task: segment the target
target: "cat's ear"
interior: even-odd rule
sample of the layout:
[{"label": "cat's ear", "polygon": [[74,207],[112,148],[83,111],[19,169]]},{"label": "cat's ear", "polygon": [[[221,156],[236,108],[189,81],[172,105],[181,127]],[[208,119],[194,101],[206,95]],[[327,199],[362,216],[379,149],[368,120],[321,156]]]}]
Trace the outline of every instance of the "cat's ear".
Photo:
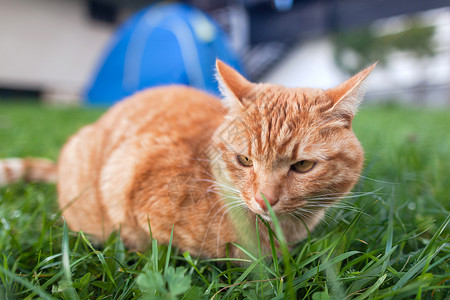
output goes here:
[{"label": "cat's ear", "polygon": [[226,64],[221,61],[217,59],[216,61],[217,79],[219,83],[219,88],[224,98],[225,104],[231,109],[242,108],[246,107],[244,100],[245,96],[249,94],[252,89],[254,84],[246,79],[238,72]]},{"label": "cat's ear", "polygon": [[362,99],[364,95],[364,90],[361,86],[367,77],[375,67],[377,63],[374,64],[361,71],[343,83],[336,87],[331,89],[326,90],[325,92],[331,99],[333,103],[331,110],[334,114],[335,113],[346,116],[350,118],[353,118]]}]

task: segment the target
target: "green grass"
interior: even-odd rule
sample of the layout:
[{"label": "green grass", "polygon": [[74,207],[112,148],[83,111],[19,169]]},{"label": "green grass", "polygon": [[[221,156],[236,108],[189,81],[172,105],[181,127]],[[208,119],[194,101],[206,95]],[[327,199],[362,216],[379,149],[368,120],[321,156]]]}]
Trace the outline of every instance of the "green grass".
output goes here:
[{"label": "green grass", "polygon": [[[95,248],[82,233],[72,232],[67,229],[57,207],[54,185],[17,183],[0,189],[0,299],[36,298],[91,299],[177,299],[282,299],[450,299],[450,237],[449,230],[450,190],[450,110],[411,109],[385,106],[362,109],[354,122],[355,130],[366,151],[366,166],[362,178],[354,190],[356,196],[345,200],[346,207],[331,209],[324,221],[307,239],[288,252],[282,242],[282,257],[249,257],[249,263],[238,265],[229,260],[200,260],[153,240],[151,250],[141,253],[127,251],[115,234],[100,248]],[[101,114],[101,110],[47,108],[35,105],[0,104],[0,157],[16,157],[35,156],[56,159],[59,149],[69,135],[82,125],[93,121]]]}]

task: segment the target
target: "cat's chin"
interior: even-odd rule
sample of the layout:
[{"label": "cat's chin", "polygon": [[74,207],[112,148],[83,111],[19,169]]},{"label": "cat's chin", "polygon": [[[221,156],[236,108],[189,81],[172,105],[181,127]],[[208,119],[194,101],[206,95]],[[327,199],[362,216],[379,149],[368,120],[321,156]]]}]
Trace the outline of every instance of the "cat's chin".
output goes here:
[{"label": "cat's chin", "polygon": [[271,218],[270,215],[261,214],[257,214],[266,221],[270,221],[269,222],[273,220]]}]

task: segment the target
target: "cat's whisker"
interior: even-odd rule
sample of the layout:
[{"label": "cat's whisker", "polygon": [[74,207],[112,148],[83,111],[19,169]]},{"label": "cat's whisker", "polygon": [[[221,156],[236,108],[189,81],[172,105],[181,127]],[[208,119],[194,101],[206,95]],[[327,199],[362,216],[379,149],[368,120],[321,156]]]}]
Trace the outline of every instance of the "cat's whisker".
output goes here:
[{"label": "cat's whisker", "polygon": [[223,198],[229,199],[227,198],[242,200],[242,198],[236,195],[236,196],[231,195],[227,194],[226,194],[212,190],[211,190],[208,192],[216,194],[222,197]]},{"label": "cat's whisker", "polygon": [[325,223],[327,226],[330,225],[330,220],[336,223],[337,223],[337,220],[330,215],[326,213],[324,213],[321,218],[321,221]]},{"label": "cat's whisker", "polygon": [[243,202],[237,201],[234,201],[224,204],[225,207],[228,208],[232,206],[238,205],[241,206],[247,205]]},{"label": "cat's whisker", "polygon": [[[296,216],[300,217],[303,222],[301,223],[307,223],[306,220],[310,219],[316,216],[317,215],[317,211],[311,211],[307,209],[303,209],[301,208],[293,212],[293,214]],[[326,213],[326,212],[325,212],[321,219],[328,225],[330,224],[326,221],[324,217]]]},{"label": "cat's whisker", "polygon": [[[321,215],[320,220],[324,222],[328,225],[329,225],[327,217],[329,217],[328,213],[326,211]],[[309,217],[312,218],[316,215],[314,212],[309,212]],[[332,218],[330,218],[334,221],[336,221]]]},{"label": "cat's whisker", "polygon": [[319,212],[317,211],[327,210],[332,208],[336,208],[344,210],[354,211],[358,209],[351,207],[342,207],[324,206],[308,206],[303,208],[306,210],[312,211]]},{"label": "cat's whisker", "polygon": [[378,180],[365,176],[361,175],[359,175],[359,177],[364,179],[379,183],[386,184],[394,185],[398,185],[399,183],[394,182],[390,182]]},{"label": "cat's whisker", "polygon": [[218,188],[220,191],[220,187],[216,184],[210,184],[212,185],[208,186],[207,191],[210,192],[217,193]]},{"label": "cat's whisker", "polygon": [[241,197],[237,196],[233,196],[224,194],[217,192],[211,191],[210,193],[216,194],[220,196],[219,198],[224,202],[228,202],[228,200],[239,201],[243,201],[243,199]]},{"label": "cat's whisker", "polygon": [[195,181],[209,182],[215,184],[222,186],[228,187],[232,188],[232,187],[228,185],[218,181],[209,179],[195,179]]},{"label": "cat's whisker", "polygon": [[[307,209],[303,208],[301,208],[294,212],[294,213],[299,216],[306,217],[309,219],[317,215],[317,211]],[[338,221],[334,216],[334,215],[329,212],[330,211],[324,210],[321,219],[322,221],[329,225],[328,220],[332,220],[332,221],[337,223]]]},{"label": "cat's whisker", "polygon": [[306,221],[303,214],[299,212],[295,213],[296,212],[289,212],[291,213],[287,213],[301,226],[305,226],[306,222]]},{"label": "cat's whisker", "polygon": [[310,202],[303,206],[310,207],[349,207],[356,208],[359,206],[349,203],[331,202]]},{"label": "cat's whisker", "polygon": [[[226,197],[226,199],[235,199],[227,204],[238,202],[242,202],[242,199],[239,197],[235,197],[227,195],[220,193],[213,189],[212,188],[209,192],[217,194],[221,196],[222,197],[218,197],[218,198],[214,203],[209,210],[207,214],[208,217],[208,219],[211,214],[212,210],[214,209],[217,204],[223,202],[223,197]],[[208,232],[210,224],[208,224],[208,227],[205,234]],[[208,181],[213,182],[212,180],[205,180],[203,181]],[[223,207],[219,209],[219,212],[222,208],[223,210]],[[214,182],[213,186],[216,182]]]},{"label": "cat's whisker", "polygon": [[[214,223],[216,217],[223,209],[227,209],[227,206],[239,202],[237,199],[236,201],[232,201],[223,205],[222,206],[222,207],[218,209],[214,215],[210,218],[210,216],[213,206],[209,211],[207,217],[210,220],[206,229],[204,235],[200,249],[202,250],[206,239],[210,228],[212,223]],[[219,200],[215,202],[221,202],[224,200],[222,199],[217,199]]]},{"label": "cat's whisker", "polygon": [[332,220],[333,222],[338,223],[343,222],[343,219],[341,215],[339,214],[335,214],[331,212],[328,212],[328,211],[324,214],[324,218],[327,218],[328,220]]},{"label": "cat's whisker", "polygon": [[383,188],[379,188],[377,189],[372,191],[364,192],[358,192],[340,193],[336,193],[320,194],[316,196],[309,197],[309,199],[312,199],[324,197],[332,197],[330,196],[338,197],[342,197],[346,198],[348,196],[362,196],[374,194],[385,194],[383,193],[377,193]]},{"label": "cat's whisker", "polygon": [[379,195],[378,191],[382,190],[382,188],[378,188],[378,189],[372,191],[366,192],[361,192],[341,193],[332,193],[319,195],[317,196],[309,197],[308,200],[314,200],[329,199],[333,198],[336,199],[340,199],[340,198],[344,199],[351,198],[356,198],[371,195]]},{"label": "cat's whisker", "polygon": [[220,239],[221,230],[221,226],[223,219],[232,209],[242,207],[242,205],[245,205],[245,203],[234,203],[234,205],[229,205],[225,211],[223,213],[220,219],[218,227],[217,244],[217,249],[219,249]]},{"label": "cat's whisker", "polygon": [[321,194],[316,196],[308,197],[308,199],[314,199],[324,197],[345,197],[346,195],[350,195],[354,193],[329,193],[327,194]]},{"label": "cat's whisker", "polygon": [[359,206],[342,203],[309,203],[302,207],[307,208],[333,208],[348,209],[352,209],[356,210],[361,208],[357,207]]},{"label": "cat's whisker", "polygon": [[331,213],[326,209],[330,208],[334,208],[342,210],[352,211],[366,216],[370,216],[370,215],[366,213],[360,208],[356,206],[338,205],[323,206],[317,205],[309,205],[305,207],[307,208],[305,209],[311,209],[315,210],[319,209],[320,210],[325,209],[325,213],[327,214]]},{"label": "cat's whisker", "polygon": [[212,182],[212,184],[207,188],[206,193],[213,193],[219,195],[221,199],[226,198],[224,199],[229,199],[242,200],[239,193],[234,191],[231,191],[231,194],[224,194],[224,193],[220,191],[223,190],[223,186],[227,186],[225,185],[219,185],[218,182],[216,182],[212,180],[202,179],[198,179],[198,181]]},{"label": "cat's whisker", "polygon": [[331,198],[325,198],[323,199],[308,201],[306,205],[319,205],[338,206],[343,206],[345,205],[354,207],[358,207],[359,206],[350,199],[340,199],[342,200]]},{"label": "cat's whisker", "polygon": [[224,190],[232,191],[236,193],[240,193],[241,192],[237,189],[233,187],[223,183],[216,181],[208,179],[195,179],[195,181],[200,181],[209,182],[213,184],[213,186],[217,186],[218,187],[226,189]]}]

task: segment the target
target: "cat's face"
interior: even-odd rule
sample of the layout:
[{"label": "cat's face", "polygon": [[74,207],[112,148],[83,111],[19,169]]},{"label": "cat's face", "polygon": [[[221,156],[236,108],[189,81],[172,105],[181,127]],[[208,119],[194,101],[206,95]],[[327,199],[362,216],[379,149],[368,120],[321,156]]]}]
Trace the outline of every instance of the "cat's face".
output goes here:
[{"label": "cat's face", "polygon": [[371,70],[365,70],[337,88],[325,91],[316,89],[295,89],[266,84],[253,84],[247,81],[232,69],[218,62],[218,70],[230,111],[225,122],[217,131],[214,138],[216,145],[220,149],[227,175],[250,210],[265,217],[269,217],[264,196],[277,214],[286,214],[301,210],[311,213],[322,210],[331,203],[349,192],[358,179],[363,163],[363,151],[351,128],[351,123],[359,98],[358,87]]}]

